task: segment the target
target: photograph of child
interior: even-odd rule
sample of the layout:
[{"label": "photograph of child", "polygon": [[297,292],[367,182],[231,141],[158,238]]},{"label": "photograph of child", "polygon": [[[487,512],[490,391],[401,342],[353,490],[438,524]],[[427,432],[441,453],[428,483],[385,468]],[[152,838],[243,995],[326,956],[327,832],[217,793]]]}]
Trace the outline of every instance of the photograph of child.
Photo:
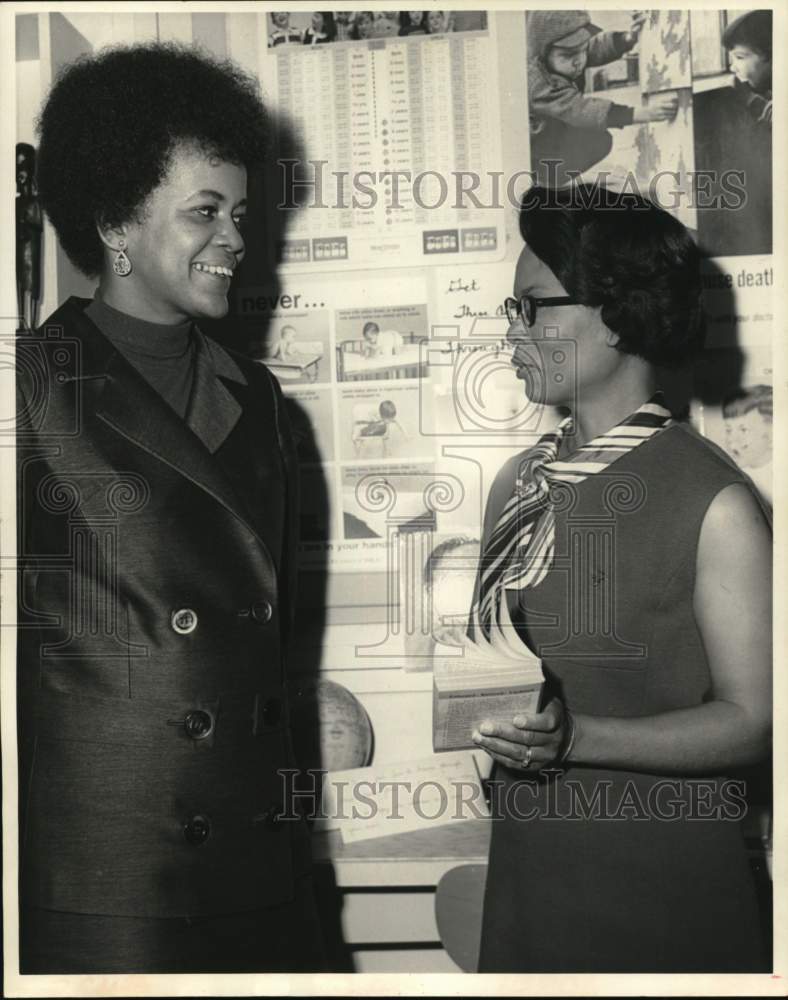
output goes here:
[{"label": "photograph of child", "polygon": [[339,422],[339,460],[352,461],[362,458],[372,460],[395,458],[401,460],[434,458],[435,437],[422,432],[422,426],[427,426],[433,415],[431,393],[421,394],[417,385],[406,385],[390,383],[368,383],[341,393],[337,398]]},{"label": "photograph of child", "polygon": [[480,549],[479,539],[468,535],[455,534],[444,538],[431,534],[432,548],[415,580],[402,573],[400,579],[400,602],[413,610],[413,628],[404,634],[405,660],[403,666],[406,672],[432,671],[432,656],[448,652],[447,647],[461,647],[467,626],[477,572]]},{"label": "photograph of child", "polygon": [[303,40],[303,32],[298,28],[290,25],[290,12],[271,12],[269,16],[269,25],[271,29],[268,36],[268,47],[275,47],[288,44],[301,44]]},{"label": "photograph of child", "polygon": [[773,499],[772,463],[773,399],[773,364],[771,347],[764,345],[722,347],[708,350],[697,363],[695,371],[696,394],[702,405],[692,407],[693,421],[704,436],[722,448],[752,481],[765,502],[772,505]]},{"label": "photograph of child", "polygon": [[770,125],[772,121],[772,12],[768,10],[744,12],[728,25],[722,40],[727,51],[731,70],[736,80],[734,89],[755,120]]},{"label": "photograph of child", "polygon": [[304,45],[311,45],[322,44],[334,41],[337,36],[337,32],[333,13],[327,12],[313,12],[311,15],[311,25],[304,31],[303,42]]},{"label": "photograph of child", "polygon": [[432,35],[446,33],[454,30],[453,19],[453,15],[451,12],[435,10],[430,10],[427,15],[427,32]]},{"label": "photograph of child", "polygon": [[362,336],[364,342],[362,354],[366,357],[392,357],[400,352],[404,343],[402,335],[398,331],[391,329],[381,331],[378,323],[370,321],[364,324]]},{"label": "photograph of child", "polygon": [[368,11],[363,11],[353,14],[350,36],[350,40],[364,40],[375,37],[375,16],[374,12]]},{"label": "photograph of child", "polygon": [[272,371],[284,386],[325,382],[330,378],[328,359],[328,334],[326,313],[302,314],[291,322],[279,320],[275,317],[263,348],[258,359]]},{"label": "photograph of child", "polygon": [[279,339],[271,356],[273,359],[286,360],[299,356],[299,348],[296,342],[297,332],[293,326],[286,325],[281,328],[279,335]]},{"label": "photograph of child", "polygon": [[417,10],[409,11],[376,10],[371,11],[297,12],[274,12],[268,14],[268,48],[286,45],[320,45],[333,42],[365,41],[372,39],[389,39],[414,38],[458,32],[487,30],[487,11],[464,10],[458,11]]},{"label": "photograph of child", "polygon": [[356,307],[336,310],[335,319],[337,379],[341,382],[351,382],[423,378],[428,375],[429,367],[426,346],[428,339],[427,307],[423,302],[412,305],[393,307],[387,306]]},{"label": "photograph of child", "polygon": [[[772,11],[752,9],[729,21],[720,35],[730,74],[723,75],[719,84],[694,95],[694,138],[696,171],[712,180],[704,203],[698,203],[698,237],[701,248],[709,256],[771,253],[772,249]],[[719,203],[723,178],[735,171],[746,196],[731,207]]]},{"label": "photograph of child", "polygon": [[402,37],[414,35],[422,35],[427,33],[427,23],[424,11],[413,10],[399,13],[399,19],[400,25],[398,34]]},{"label": "photograph of child", "polygon": [[609,129],[621,129],[633,124],[673,120],[679,103],[674,93],[653,95],[647,106],[622,104],[605,97],[586,95],[586,70],[618,61],[637,45],[646,17],[645,12],[633,12],[628,31],[602,31],[585,11],[539,10],[526,13],[528,57],[528,95],[532,169],[540,183],[558,187],[572,182],[573,176],[588,170],[607,156],[614,142]]},{"label": "photograph of child", "polygon": [[725,430],[724,445],[727,451],[750,477],[766,499],[771,503],[773,494],[772,467],[773,390],[770,385],[760,384],[739,390],[722,401],[722,414]]},{"label": "photograph of child", "polygon": [[467,628],[480,554],[480,543],[478,539],[465,536],[452,536],[436,545],[425,565],[423,583],[425,592],[430,596],[432,615],[432,635],[436,643],[458,646],[462,646]]},{"label": "photograph of child", "polygon": [[341,11],[333,13],[334,22],[336,29],[336,41],[339,42],[351,40],[354,14],[350,11]]},{"label": "photograph of child", "polygon": [[373,31],[373,36],[377,38],[393,37],[398,35],[399,27],[399,11],[375,11],[373,17],[374,24]]},{"label": "photograph of child", "polygon": [[382,400],[378,406],[363,403],[357,404],[354,408],[354,421],[352,439],[356,456],[378,457],[385,458],[398,453],[401,445],[409,436],[397,419],[397,406],[390,400]]}]

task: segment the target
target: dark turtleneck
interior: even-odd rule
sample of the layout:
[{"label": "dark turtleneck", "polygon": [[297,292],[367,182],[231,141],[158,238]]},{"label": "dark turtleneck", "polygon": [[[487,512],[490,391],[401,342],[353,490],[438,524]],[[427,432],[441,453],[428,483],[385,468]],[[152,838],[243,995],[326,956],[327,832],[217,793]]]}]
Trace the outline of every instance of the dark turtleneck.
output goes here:
[{"label": "dark turtleneck", "polygon": [[172,325],[152,323],[119,311],[95,297],[85,310],[85,314],[164,399],[181,418],[185,417],[195,375],[195,342],[192,320]]}]

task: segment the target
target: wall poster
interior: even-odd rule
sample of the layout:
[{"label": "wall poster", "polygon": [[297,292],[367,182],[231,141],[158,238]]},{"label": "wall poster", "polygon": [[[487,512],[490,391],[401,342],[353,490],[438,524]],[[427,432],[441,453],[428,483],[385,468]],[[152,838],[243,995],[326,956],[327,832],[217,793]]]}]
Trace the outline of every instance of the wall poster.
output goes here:
[{"label": "wall poster", "polygon": [[297,153],[291,161],[280,147],[287,207],[308,204],[308,211],[296,214],[278,248],[283,272],[346,271],[371,267],[390,267],[393,258],[412,264],[500,260],[505,250],[503,211],[490,207],[491,186],[501,161],[501,117],[496,75],[488,72],[496,50],[495,18],[483,10],[454,12],[340,12],[335,14],[277,13],[259,14],[261,83],[292,128],[291,140]]}]

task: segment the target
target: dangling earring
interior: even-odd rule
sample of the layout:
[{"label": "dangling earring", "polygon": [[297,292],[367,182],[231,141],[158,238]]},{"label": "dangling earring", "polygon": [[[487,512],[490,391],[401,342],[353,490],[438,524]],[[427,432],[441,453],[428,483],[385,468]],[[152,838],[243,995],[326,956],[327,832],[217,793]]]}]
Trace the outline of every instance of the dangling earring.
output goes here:
[{"label": "dangling earring", "polygon": [[118,243],[118,249],[112,264],[113,270],[116,275],[126,277],[132,270],[132,265],[125,251],[126,242],[121,239]]}]

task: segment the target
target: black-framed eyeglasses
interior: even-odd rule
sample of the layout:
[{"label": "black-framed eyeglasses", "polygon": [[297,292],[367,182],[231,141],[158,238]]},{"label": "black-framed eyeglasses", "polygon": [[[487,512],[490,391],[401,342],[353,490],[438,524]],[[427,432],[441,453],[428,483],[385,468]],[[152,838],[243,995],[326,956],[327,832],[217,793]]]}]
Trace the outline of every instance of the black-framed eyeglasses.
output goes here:
[{"label": "black-framed eyeglasses", "polygon": [[520,318],[529,329],[534,324],[538,306],[545,306],[577,305],[576,300],[569,296],[547,297],[536,297],[526,294],[517,299],[513,297],[507,297],[504,302],[504,307],[509,324],[514,324]]}]

